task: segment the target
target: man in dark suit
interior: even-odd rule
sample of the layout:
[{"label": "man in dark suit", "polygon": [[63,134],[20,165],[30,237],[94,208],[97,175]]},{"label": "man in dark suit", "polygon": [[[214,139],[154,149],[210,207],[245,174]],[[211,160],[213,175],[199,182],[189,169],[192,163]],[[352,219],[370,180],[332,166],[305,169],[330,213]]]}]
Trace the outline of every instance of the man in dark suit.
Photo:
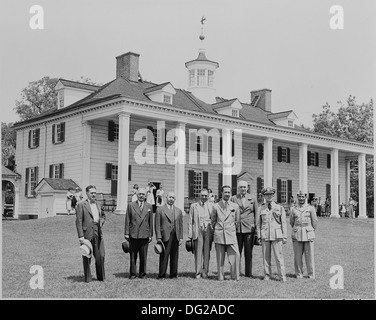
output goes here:
[{"label": "man in dark suit", "polygon": [[167,194],[167,203],[163,206],[158,207],[155,218],[155,230],[157,242],[163,242],[165,249],[160,255],[159,264],[159,270],[158,279],[165,278],[169,259],[170,257],[170,278],[177,278],[179,247],[183,241],[183,224],[182,211],[178,208],[174,206],[175,199],[175,195],[172,191]]},{"label": "man in dark suit", "polygon": [[[102,235],[102,229],[105,219],[105,215],[100,206],[96,201],[96,187],[90,184],[86,189],[87,200],[78,203],[76,209],[76,224],[80,245],[82,245],[85,239],[89,240],[92,244],[95,261],[97,280],[101,281],[105,280],[104,259],[105,255],[103,233]],[[90,282],[92,279],[90,266],[91,258],[83,257],[83,261],[85,282]]]},{"label": "man in dark suit", "polygon": [[139,278],[144,278],[146,275],[148,244],[151,242],[153,234],[153,218],[152,205],[145,201],[146,193],[146,189],[141,188],[137,190],[138,200],[128,204],[125,220],[125,229],[124,233],[125,237],[130,243],[130,273],[129,278],[132,279],[136,278],[136,264],[138,253],[140,257],[139,274]]},{"label": "man in dark suit", "polygon": [[239,248],[240,256],[244,246],[245,268],[245,277],[252,277],[252,254],[254,242],[254,238],[256,230],[256,221],[258,218],[258,206],[256,197],[252,196],[247,192],[248,184],[246,181],[239,181],[239,194],[232,196],[231,201],[238,204],[240,213],[240,220],[236,228],[236,235]]}]

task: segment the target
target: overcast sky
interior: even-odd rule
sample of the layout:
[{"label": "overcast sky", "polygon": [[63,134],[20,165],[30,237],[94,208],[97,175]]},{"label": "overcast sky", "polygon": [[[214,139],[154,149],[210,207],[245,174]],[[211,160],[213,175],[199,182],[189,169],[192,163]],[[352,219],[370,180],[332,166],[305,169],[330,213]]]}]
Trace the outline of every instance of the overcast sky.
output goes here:
[{"label": "overcast sky", "polygon": [[[237,97],[242,102],[250,103],[250,91],[265,88],[272,89],[272,111],[276,112],[293,109],[303,124],[312,126],[312,114],[321,112],[323,106],[327,101],[334,108],[339,100],[345,102],[349,95],[355,95],[359,103],[368,102],[373,96],[375,85],[375,32],[375,0],[350,1],[338,0],[233,0],[229,1],[221,0],[115,0],[109,1],[89,0],[63,1],[21,0],[17,1],[3,0],[0,23],[1,45],[0,84],[1,122],[16,122],[18,118],[13,109],[22,89],[30,82],[46,76],[78,80],[83,76],[101,83],[107,83],[115,78],[116,55],[132,51],[140,54],[140,72],[143,78],[156,83],[171,82],[175,88],[187,89],[188,77],[184,63],[196,58],[200,47],[205,47],[207,58],[220,64],[215,77],[216,95],[229,99]],[[29,23],[34,14],[29,12],[32,5],[40,5],[44,11],[44,30],[31,30]],[[340,5],[344,11],[344,28],[333,30],[330,25],[330,19],[335,15],[329,11],[333,5]],[[199,39],[202,15],[206,17],[203,44]]]}]

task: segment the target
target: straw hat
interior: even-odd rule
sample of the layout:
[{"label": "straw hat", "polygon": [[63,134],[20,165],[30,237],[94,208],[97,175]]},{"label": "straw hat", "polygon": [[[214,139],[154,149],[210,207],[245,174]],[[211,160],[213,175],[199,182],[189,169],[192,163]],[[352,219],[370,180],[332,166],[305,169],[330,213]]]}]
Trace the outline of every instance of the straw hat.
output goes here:
[{"label": "straw hat", "polygon": [[93,253],[93,248],[91,243],[88,239],[84,239],[83,242],[83,243],[80,247],[81,253],[82,255],[88,258],[91,258]]}]

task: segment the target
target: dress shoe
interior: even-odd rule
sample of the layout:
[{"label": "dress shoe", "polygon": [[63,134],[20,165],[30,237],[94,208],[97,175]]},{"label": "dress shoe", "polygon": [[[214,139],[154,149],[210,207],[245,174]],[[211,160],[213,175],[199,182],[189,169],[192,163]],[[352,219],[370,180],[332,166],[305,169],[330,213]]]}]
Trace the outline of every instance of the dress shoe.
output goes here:
[{"label": "dress shoe", "polygon": [[300,274],[297,274],[296,277],[297,279],[301,279],[304,277]]},{"label": "dress shoe", "polygon": [[270,280],[270,277],[269,276],[265,276],[264,279],[265,280]]},{"label": "dress shoe", "polygon": [[136,276],[135,275],[131,275],[130,274],[129,279],[136,279]]},{"label": "dress shoe", "polygon": [[282,277],[281,281],[284,282],[288,281],[286,280],[288,279],[284,276],[285,277]]}]

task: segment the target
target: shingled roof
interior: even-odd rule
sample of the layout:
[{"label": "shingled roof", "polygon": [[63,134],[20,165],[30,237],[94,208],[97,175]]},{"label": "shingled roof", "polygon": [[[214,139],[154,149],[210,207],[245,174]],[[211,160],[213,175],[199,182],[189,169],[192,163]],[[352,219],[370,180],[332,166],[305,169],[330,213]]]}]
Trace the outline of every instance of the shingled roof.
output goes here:
[{"label": "shingled roof", "polygon": [[74,190],[76,187],[80,187],[71,179],[56,179],[48,178],[44,178],[38,183],[37,188],[44,181],[54,190],[68,190],[68,188],[72,187]]}]

